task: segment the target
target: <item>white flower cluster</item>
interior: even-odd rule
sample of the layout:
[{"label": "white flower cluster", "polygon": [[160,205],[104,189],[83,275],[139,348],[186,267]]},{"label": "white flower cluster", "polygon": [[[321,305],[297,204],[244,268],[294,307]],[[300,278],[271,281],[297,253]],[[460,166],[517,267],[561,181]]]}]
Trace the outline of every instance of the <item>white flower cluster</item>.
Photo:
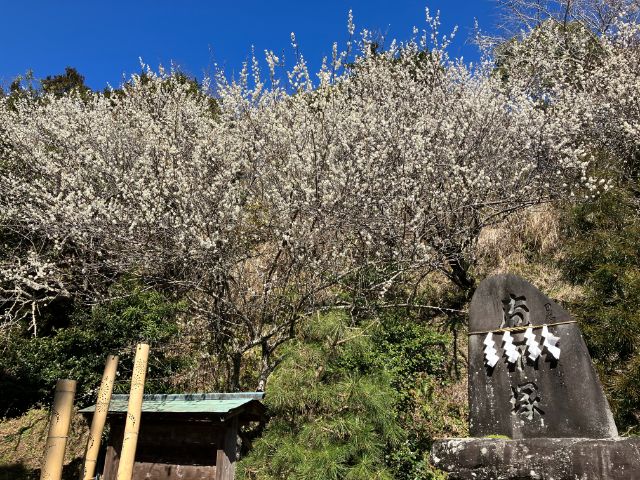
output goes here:
[{"label": "white flower cluster", "polygon": [[[627,25],[610,38],[597,38],[600,58],[588,67],[548,53],[561,38],[556,29],[532,32],[511,51],[505,75],[490,58],[473,67],[448,58],[440,36],[427,29],[405,44],[393,43],[387,51],[376,51],[367,32],[324,63],[315,86],[302,55],[288,75],[289,86],[281,85],[277,71],[283,62],[270,51],[266,55],[271,83],[263,78],[255,57],[235,81],[216,77],[219,111],[212,112],[207,86],[194,94],[193,85],[173,73],[148,71],[110,95],[71,96],[0,101],[0,129],[6,158],[0,160],[0,228],[17,238],[18,247],[0,262],[0,285],[3,303],[30,295],[29,281],[49,284],[47,295],[78,290],[104,292],[104,284],[123,274],[136,275],[192,298],[194,315],[208,318],[237,354],[261,345],[265,355],[292,331],[291,327],[313,302],[329,302],[337,284],[351,282],[359,272],[377,272],[381,291],[408,277],[405,273],[441,269],[455,281],[464,281],[460,267],[466,260],[481,228],[531,204],[606,188],[589,170],[594,148],[639,148],[640,70],[636,46],[628,44],[637,32],[636,25]],[[37,245],[40,261],[35,281],[22,266],[29,245]],[[546,40],[527,50],[527,39],[544,33]],[[438,18],[428,17],[431,28],[437,26]]]},{"label": "white flower cluster", "polygon": [[525,331],[524,336],[526,340],[526,347],[528,354],[528,358],[533,361],[534,361],[539,357],[542,352],[540,348],[536,339],[536,336],[531,327]]}]

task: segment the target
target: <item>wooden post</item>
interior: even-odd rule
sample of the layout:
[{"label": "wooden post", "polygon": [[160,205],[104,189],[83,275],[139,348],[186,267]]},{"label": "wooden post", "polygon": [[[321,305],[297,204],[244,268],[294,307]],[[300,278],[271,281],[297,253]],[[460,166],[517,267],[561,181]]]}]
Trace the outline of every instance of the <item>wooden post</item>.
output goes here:
[{"label": "wooden post", "polygon": [[118,356],[108,355],[98,395],[94,414],[92,420],[89,438],[87,444],[83,474],[83,480],[89,480],[94,479],[97,460],[100,447],[103,430],[108,412],[115,379],[118,361]]},{"label": "wooden post", "polygon": [[223,422],[225,429],[222,438],[222,445],[218,446],[216,464],[216,480],[233,480],[235,477],[235,468],[237,452],[238,417],[234,416],[226,426]]},{"label": "wooden post", "polygon": [[139,344],[137,347],[131,384],[127,415],[121,452],[117,475],[117,480],[131,480],[135,461],[135,454],[141,418],[142,405],[149,350],[149,344]]},{"label": "wooden post", "polygon": [[76,387],[76,380],[62,379],[57,381],[50,419],[49,428],[40,479],[43,480],[60,480],[62,476],[65,450],[73,412],[73,404]]}]

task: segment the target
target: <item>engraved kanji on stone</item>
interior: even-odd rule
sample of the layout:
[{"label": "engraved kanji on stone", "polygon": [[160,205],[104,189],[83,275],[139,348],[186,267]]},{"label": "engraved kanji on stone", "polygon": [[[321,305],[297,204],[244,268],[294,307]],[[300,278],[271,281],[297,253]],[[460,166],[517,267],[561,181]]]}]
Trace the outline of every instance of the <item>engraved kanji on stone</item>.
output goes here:
[{"label": "engraved kanji on stone", "polygon": [[533,420],[536,413],[543,416],[544,412],[539,408],[540,396],[538,392],[538,387],[532,382],[528,382],[524,384],[512,387],[512,393],[510,401],[512,405],[512,413],[520,415],[529,420]]},{"label": "engraved kanji on stone", "polygon": [[529,308],[525,296],[517,296],[511,293],[508,298],[502,300],[504,315],[503,321],[501,327],[515,327],[528,325],[530,324],[529,315]]}]

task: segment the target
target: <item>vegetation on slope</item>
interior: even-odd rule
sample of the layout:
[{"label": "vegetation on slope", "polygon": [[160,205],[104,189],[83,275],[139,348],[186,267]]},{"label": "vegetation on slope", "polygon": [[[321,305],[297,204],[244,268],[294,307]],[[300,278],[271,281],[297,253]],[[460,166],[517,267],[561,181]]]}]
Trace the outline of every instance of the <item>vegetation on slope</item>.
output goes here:
[{"label": "vegetation on slope", "polygon": [[[473,69],[448,59],[445,44],[428,44],[429,34],[384,52],[365,35],[358,58],[336,52],[332,71],[324,69],[315,87],[304,64],[295,65],[289,91],[276,82],[267,90],[254,63],[255,85],[250,87],[248,68],[237,83],[219,79],[219,100],[177,72],[143,73],[119,90],[99,94],[83,88],[81,75],[71,69],[42,81],[40,90],[16,82],[0,103],[0,380],[2,414],[11,417],[2,423],[1,458],[12,478],[34,477],[43,440],[40,426],[46,406],[56,377],[78,377],[81,404],[92,400],[106,353],[120,353],[124,391],[134,342],[151,341],[153,353],[148,391],[266,388],[271,419],[240,467],[246,479],[441,478],[428,464],[428,452],[435,437],[466,435],[465,308],[477,282],[496,270],[518,272],[576,313],[623,433],[638,434],[640,379],[640,240],[638,174],[640,126],[638,24],[618,22],[607,34],[584,22],[579,11],[560,19],[548,17],[497,50],[498,58]],[[267,65],[273,70],[279,61],[267,53]],[[427,14],[431,28],[439,22]]]},{"label": "vegetation on slope", "polygon": [[624,434],[640,434],[640,309],[640,219],[637,193],[621,188],[606,195],[591,203],[578,206],[571,210],[566,227],[569,237],[565,245],[566,253],[563,265],[568,279],[584,288],[584,295],[571,307],[581,320],[580,325],[607,392],[619,430]]}]

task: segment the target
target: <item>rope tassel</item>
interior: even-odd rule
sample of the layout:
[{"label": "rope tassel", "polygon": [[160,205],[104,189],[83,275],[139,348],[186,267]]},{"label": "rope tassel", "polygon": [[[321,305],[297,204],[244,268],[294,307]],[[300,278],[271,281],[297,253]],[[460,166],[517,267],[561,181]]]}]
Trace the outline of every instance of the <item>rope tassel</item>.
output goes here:
[{"label": "rope tassel", "polygon": [[494,368],[500,357],[497,355],[497,351],[495,347],[495,341],[492,340],[493,333],[489,332],[483,342],[485,346],[484,353],[485,357],[485,361],[489,367]]},{"label": "rope tassel", "polygon": [[526,345],[528,353],[528,358],[534,361],[539,357],[542,351],[539,347],[536,339],[536,335],[533,333],[533,329],[530,327],[525,331],[524,336],[526,339]]},{"label": "rope tassel", "polygon": [[542,337],[544,338],[543,347],[546,347],[548,352],[558,361],[560,357],[560,348],[556,346],[557,343],[560,339],[560,337],[554,336],[548,329],[547,325],[544,325],[542,331]]},{"label": "rope tassel", "polygon": [[503,335],[502,342],[503,340],[505,353],[507,357],[508,362],[514,364],[520,358],[520,354],[517,347],[513,344],[513,338],[508,330]]}]

